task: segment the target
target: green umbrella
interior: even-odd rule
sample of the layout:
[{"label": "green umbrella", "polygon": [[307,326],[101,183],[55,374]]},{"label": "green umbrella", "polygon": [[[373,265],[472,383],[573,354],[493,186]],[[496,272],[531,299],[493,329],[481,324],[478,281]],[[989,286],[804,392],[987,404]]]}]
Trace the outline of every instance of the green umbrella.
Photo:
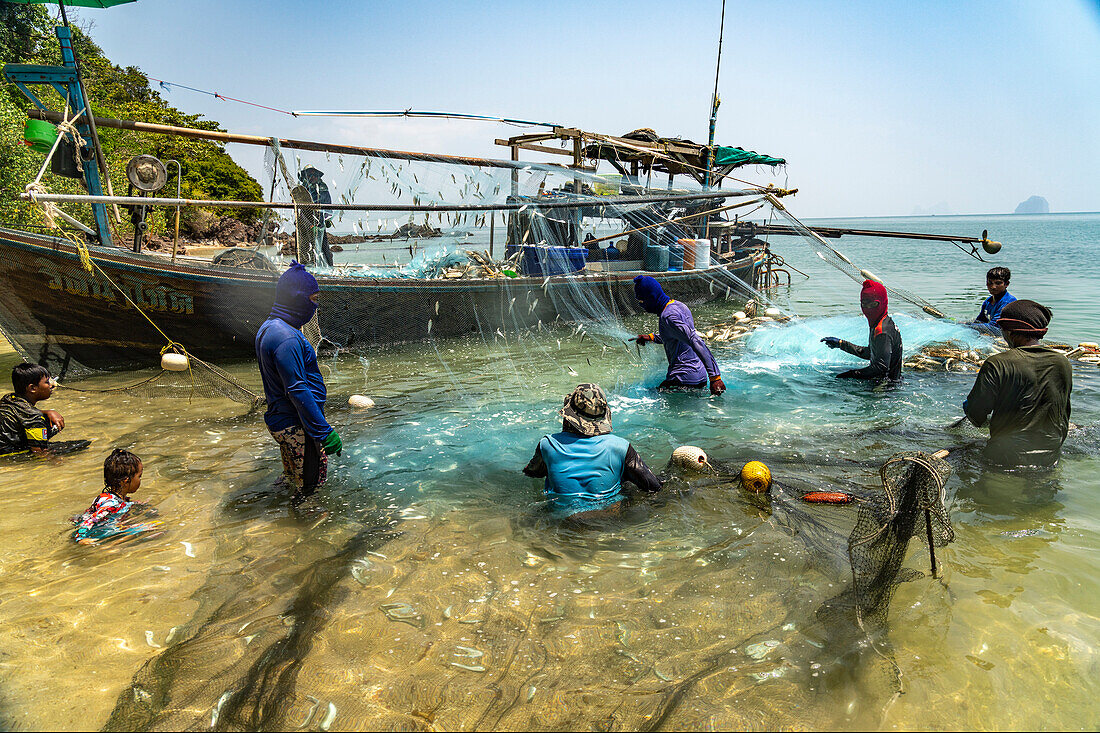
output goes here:
[{"label": "green umbrella", "polygon": [[77,7],[106,8],[135,1],[137,0],[4,0],[13,4],[59,4],[63,20],[67,27],[69,24],[65,10],[66,6]]}]

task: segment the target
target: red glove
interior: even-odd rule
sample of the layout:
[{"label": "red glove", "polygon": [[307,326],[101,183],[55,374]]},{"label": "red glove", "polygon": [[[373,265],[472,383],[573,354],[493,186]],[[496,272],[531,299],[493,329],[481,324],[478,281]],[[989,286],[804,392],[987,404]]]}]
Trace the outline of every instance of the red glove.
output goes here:
[{"label": "red glove", "polygon": [[726,386],[725,386],[721,376],[715,376],[710,378],[710,391],[713,396],[721,395],[726,390]]},{"label": "red glove", "polygon": [[655,336],[651,333],[647,334],[639,334],[635,339],[636,344],[642,344],[646,342],[651,342],[655,341]]}]

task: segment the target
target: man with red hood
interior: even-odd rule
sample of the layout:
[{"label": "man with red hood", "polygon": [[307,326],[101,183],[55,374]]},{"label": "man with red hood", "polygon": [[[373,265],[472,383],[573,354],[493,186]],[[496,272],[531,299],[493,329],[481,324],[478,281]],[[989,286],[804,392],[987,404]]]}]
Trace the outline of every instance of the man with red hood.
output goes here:
[{"label": "man with red hood", "polygon": [[826,337],[820,340],[830,348],[839,348],[850,354],[870,361],[869,366],[858,369],[852,369],[838,374],[837,378],[851,378],[871,380],[897,380],[900,376],[903,360],[903,347],[900,333],[887,313],[887,290],[881,283],[865,279],[861,293],[861,309],[868,321],[870,330],[868,346],[859,346],[835,337]]}]

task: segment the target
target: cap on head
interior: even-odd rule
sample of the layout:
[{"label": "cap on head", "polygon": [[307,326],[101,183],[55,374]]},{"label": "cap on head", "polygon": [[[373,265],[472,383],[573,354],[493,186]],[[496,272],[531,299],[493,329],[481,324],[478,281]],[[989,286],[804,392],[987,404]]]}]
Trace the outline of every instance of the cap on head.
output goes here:
[{"label": "cap on head", "polygon": [[610,412],[604,392],[598,385],[591,383],[584,383],[579,385],[565,398],[563,408],[558,412],[565,424],[574,432],[589,437],[610,433],[612,429]]},{"label": "cap on head", "polygon": [[997,325],[1007,331],[1035,338],[1041,338],[1046,335],[1049,323],[1052,318],[1052,310],[1032,300],[1018,300],[1007,305],[1001,312]]}]

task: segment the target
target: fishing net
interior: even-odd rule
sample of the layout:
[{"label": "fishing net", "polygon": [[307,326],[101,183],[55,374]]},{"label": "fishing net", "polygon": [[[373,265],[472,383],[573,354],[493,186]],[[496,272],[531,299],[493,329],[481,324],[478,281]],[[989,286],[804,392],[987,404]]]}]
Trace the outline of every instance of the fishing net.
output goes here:
[{"label": "fishing net", "polygon": [[63,389],[84,393],[117,394],[149,399],[164,397],[192,399],[199,398],[224,398],[247,406],[253,410],[264,404],[264,397],[254,392],[224,370],[189,354],[188,369],[184,371],[172,371],[163,369],[152,376],[132,384],[100,388],[62,385]]},{"label": "fishing net", "polygon": [[[797,231],[801,238],[822,261],[859,283],[869,279],[878,281],[878,277],[868,270],[860,268],[847,257],[829,244],[819,235],[807,227],[783,207],[775,207],[775,213],[787,221],[792,228]],[[926,313],[937,318],[947,318],[941,310],[920,296],[908,290],[887,283],[883,283],[889,293],[916,306]]]}]

